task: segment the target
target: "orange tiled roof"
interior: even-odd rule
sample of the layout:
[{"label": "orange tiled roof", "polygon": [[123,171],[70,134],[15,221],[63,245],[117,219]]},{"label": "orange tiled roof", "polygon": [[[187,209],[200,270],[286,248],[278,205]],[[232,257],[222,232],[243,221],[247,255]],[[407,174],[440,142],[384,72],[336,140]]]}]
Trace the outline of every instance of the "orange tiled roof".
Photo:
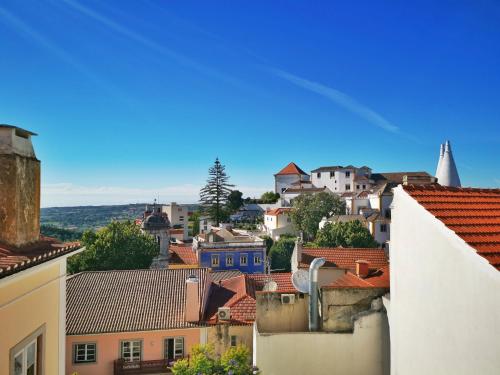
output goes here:
[{"label": "orange tiled roof", "polygon": [[20,248],[15,248],[5,244],[0,244],[0,278],[7,276],[50,260],[77,250],[81,247],[78,242],[66,243],[61,243],[52,238],[42,237],[39,242]]},{"label": "orange tiled roof", "polygon": [[437,185],[407,185],[403,187],[405,191],[427,210],[476,250],[478,254],[488,260],[491,265],[500,270],[500,189],[456,188]]},{"label": "orange tiled roof", "polygon": [[345,272],[347,273],[336,280],[332,283],[326,286],[328,288],[390,288],[390,284],[389,267],[387,266],[381,269],[376,271],[372,276],[365,278],[359,277],[351,272]]},{"label": "orange tiled roof", "polygon": [[252,279],[255,283],[256,290],[262,290],[264,286],[270,279],[278,284],[277,292],[286,293],[294,293],[297,291],[293,285],[291,279],[292,275],[289,271],[288,273],[281,273],[261,274],[248,274],[246,278]]},{"label": "orange tiled roof", "polygon": [[279,207],[281,208],[276,208],[268,210],[265,214],[265,215],[274,216],[281,215],[279,214],[291,212],[293,209],[290,207]]},{"label": "orange tiled roof", "polygon": [[304,268],[308,267],[314,258],[324,257],[326,260],[324,267],[333,267],[351,270],[356,269],[356,260],[364,260],[369,262],[369,269],[379,269],[388,265],[388,259],[383,248],[345,248],[339,247],[337,248],[303,248],[302,253],[302,257],[298,267]]},{"label": "orange tiled roof", "polygon": [[193,265],[197,265],[198,261],[195,253],[192,248],[191,244],[187,245],[170,245],[170,250],[171,256],[170,263],[174,264]]},{"label": "orange tiled roof", "polygon": [[303,171],[300,167],[299,167],[294,163],[292,162],[290,163],[280,171],[274,175],[307,175],[307,173]]}]

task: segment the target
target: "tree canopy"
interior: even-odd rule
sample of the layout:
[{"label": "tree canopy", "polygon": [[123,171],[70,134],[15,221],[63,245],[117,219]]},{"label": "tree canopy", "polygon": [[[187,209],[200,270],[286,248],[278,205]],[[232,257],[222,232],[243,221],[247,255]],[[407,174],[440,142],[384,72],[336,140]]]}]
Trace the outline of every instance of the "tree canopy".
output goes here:
[{"label": "tree canopy", "polygon": [[361,248],[378,247],[379,245],[374,239],[367,228],[358,220],[347,222],[328,223],[320,230],[317,233],[315,244],[320,247],[357,247]]},{"label": "tree canopy", "polygon": [[337,196],[325,192],[321,192],[313,195],[302,194],[295,198],[292,204],[295,209],[291,212],[292,221],[297,231],[302,231],[306,240],[312,240],[318,230],[319,223],[323,217],[329,217],[333,215],[345,214],[345,202]]},{"label": "tree canopy", "polygon": [[260,200],[261,203],[268,204],[276,203],[280,197],[280,195],[279,193],[275,193],[271,191],[269,191],[262,194]]},{"label": "tree canopy", "polygon": [[269,252],[269,257],[271,261],[271,270],[278,270],[281,272],[291,272],[291,259],[295,244],[295,238],[289,237],[282,237],[273,243]]},{"label": "tree canopy", "polygon": [[241,206],[242,207],[244,202],[242,197],[243,193],[240,191],[236,190],[232,190],[228,196],[227,201],[227,206],[230,212],[234,212],[238,210]]},{"label": "tree canopy", "polygon": [[68,273],[75,273],[83,271],[100,270],[133,269],[140,269],[149,268],[153,259],[159,252],[158,245],[152,236],[142,233],[137,225],[130,221],[120,222],[114,221],[96,232],[90,230],[84,231],[81,242],[86,249],[82,252],[73,256],[68,259]]},{"label": "tree canopy", "polygon": [[207,375],[225,375],[229,374],[236,375],[250,375],[254,373],[254,370],[250,364],[250,354],[248,349],[244,346],[240,345],[236,347],[231,347],[219,358],[215,353],[212,345],[195,345],[191,351],[190,360],[182,359],[175,362],[172,368],[173,375],[196,375],[200,374]]},{"label": "tree canopy", "polygon": [[228,201],[229,196],[232,190],[231,189],[234,185],[229,184],[229,176],[226,175],[225,166],[221,164],[217,157],[213,166],[209,168],[209,176],[206,185],[200,190],[200,202],[202,206],[204,214],[208,215],[210,219],[214,221],[217,226],[228,218],[229,214],[228,210],[225,207]]}]

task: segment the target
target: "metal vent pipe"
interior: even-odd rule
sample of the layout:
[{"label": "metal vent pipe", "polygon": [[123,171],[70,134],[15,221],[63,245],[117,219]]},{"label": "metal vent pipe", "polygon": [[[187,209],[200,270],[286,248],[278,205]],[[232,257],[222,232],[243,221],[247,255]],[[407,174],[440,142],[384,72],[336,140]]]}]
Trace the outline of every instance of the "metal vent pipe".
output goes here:
[{"label": "metal vent pipe", "polygon": [[315,258],[311,263],[309,269],[309,331],[317,331],[319,327],[318,299],[318,269],[326,263],[326,258]]}]

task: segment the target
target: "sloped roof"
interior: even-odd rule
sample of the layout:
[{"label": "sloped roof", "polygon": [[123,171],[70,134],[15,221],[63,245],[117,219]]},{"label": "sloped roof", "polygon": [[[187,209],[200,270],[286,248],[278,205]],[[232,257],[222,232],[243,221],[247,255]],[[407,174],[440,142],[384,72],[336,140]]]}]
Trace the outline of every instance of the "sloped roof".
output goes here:
[{"label": "sloped roof", "polygon": [[339,170],[346,169],[357,169],[357,168],[351,165],[345,166],[335,165],[337,166],[326,166],[320,167],[311,171],[313,173],[322,172],[326,172]]},{"label": "sloped roof", "polygon": [[369,268],[373,270],[375,269],[379,269],[388,265],[388,259],[383,248],[348,248],[338,247],[336,248],[302,248],[302,256],[299,265],[302,268],[307,268],[314,258],[324,257],[327,260],[323,267],[332,267],[350,270],[354,270],[356,267],[356,261],[363,260],[369,262]]},{"label": "sloped roof", "polygon": [[198,269],[157,269],[84,272],[75,275],[67,279],[67,311],[66,330],[68,335],[89,334],[159,330],[196,327],[198,324],[185,322],[186,279],[191,275],[199,277],[199,293],[201,306],[203,295],[203,290],[206,284],[207,269]]},{"label": "sloped roof", "polygon": [[488,260],[491,265],[500,271],[500,189],[458,188],[435,185],[407,185],[402,188],[421,205],[476,250],[478,254]]},{"label": "sloped roof", "polygon": [[195,253],[192,248],[191,244],[187,245],[170,245],[170,249],[169,247],[171,257],[169,262],[173,264],[192,265],[197,265],[198,261]]},{"label": "sloped roof", "polygon": [[289,272],[285,272],[281,273],[261,274],[248,274],[246,278],[252,279],[255,283],[256,290],[260,291],[269,280],[271,280],[277,283],[277,288],[276,292],[287,293],[292,293],[296,292],[296,290],[292,283],[292,274]]},{"label": "sloped roof", "polygon": [[0,278],[5,277],[64,255],[68,254],[77,250],[81,247],[78,242],[65,243],[61,243],[52,238],[42,237],[39,242],[19,248],[12,247],[12,246],[0,243]]},{"label": "sloped roof", "polygon": [[294,209],[290,207],[279,207],[281,208],[276,208],[269,210],[266,213],[265,211],[265,215],[272,216],[276,216],[284,213],[288,213],[292,211]]},{"label": "sloped roof", "polygon": [[282,170],[275,174],[275,176],[278,175],[309,175],[305,172],[293,162],[292,162],[282,169]]},{"label": "sloped roof", "polygon": [[332,283],[325,287],[330,288],[390,288],[390,282],[389,267],[385,266],[371,275],[371,276],[366,278],[362,278],[349,271],[344,275],[339,278]]}]

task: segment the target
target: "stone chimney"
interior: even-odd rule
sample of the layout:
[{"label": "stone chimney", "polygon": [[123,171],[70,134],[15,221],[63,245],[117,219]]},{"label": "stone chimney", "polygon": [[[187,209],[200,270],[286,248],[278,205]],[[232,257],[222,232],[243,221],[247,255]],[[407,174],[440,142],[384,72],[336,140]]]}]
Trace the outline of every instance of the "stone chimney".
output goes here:
[{"label": "stone chimney", "polygon": [[365,278],[369,273],[369,262],[364,260],[357,260],[356,263],[356,274],[358,277]]},{"label": "stone chimney", "polygon": [[198,277],[194,275],[190,275],[186,280],[186,289],[185,312],[185,318],[186,322],[199,322],[200,318],[200,304],[199,285],[199,281]]},{"label": "stone chimney", "polygon": [[32,136],[36,134],[15,126],[0,124],[0,242],[19,247],[39,241],[40,235],[40,161],[36,158],[31,140]]}]

